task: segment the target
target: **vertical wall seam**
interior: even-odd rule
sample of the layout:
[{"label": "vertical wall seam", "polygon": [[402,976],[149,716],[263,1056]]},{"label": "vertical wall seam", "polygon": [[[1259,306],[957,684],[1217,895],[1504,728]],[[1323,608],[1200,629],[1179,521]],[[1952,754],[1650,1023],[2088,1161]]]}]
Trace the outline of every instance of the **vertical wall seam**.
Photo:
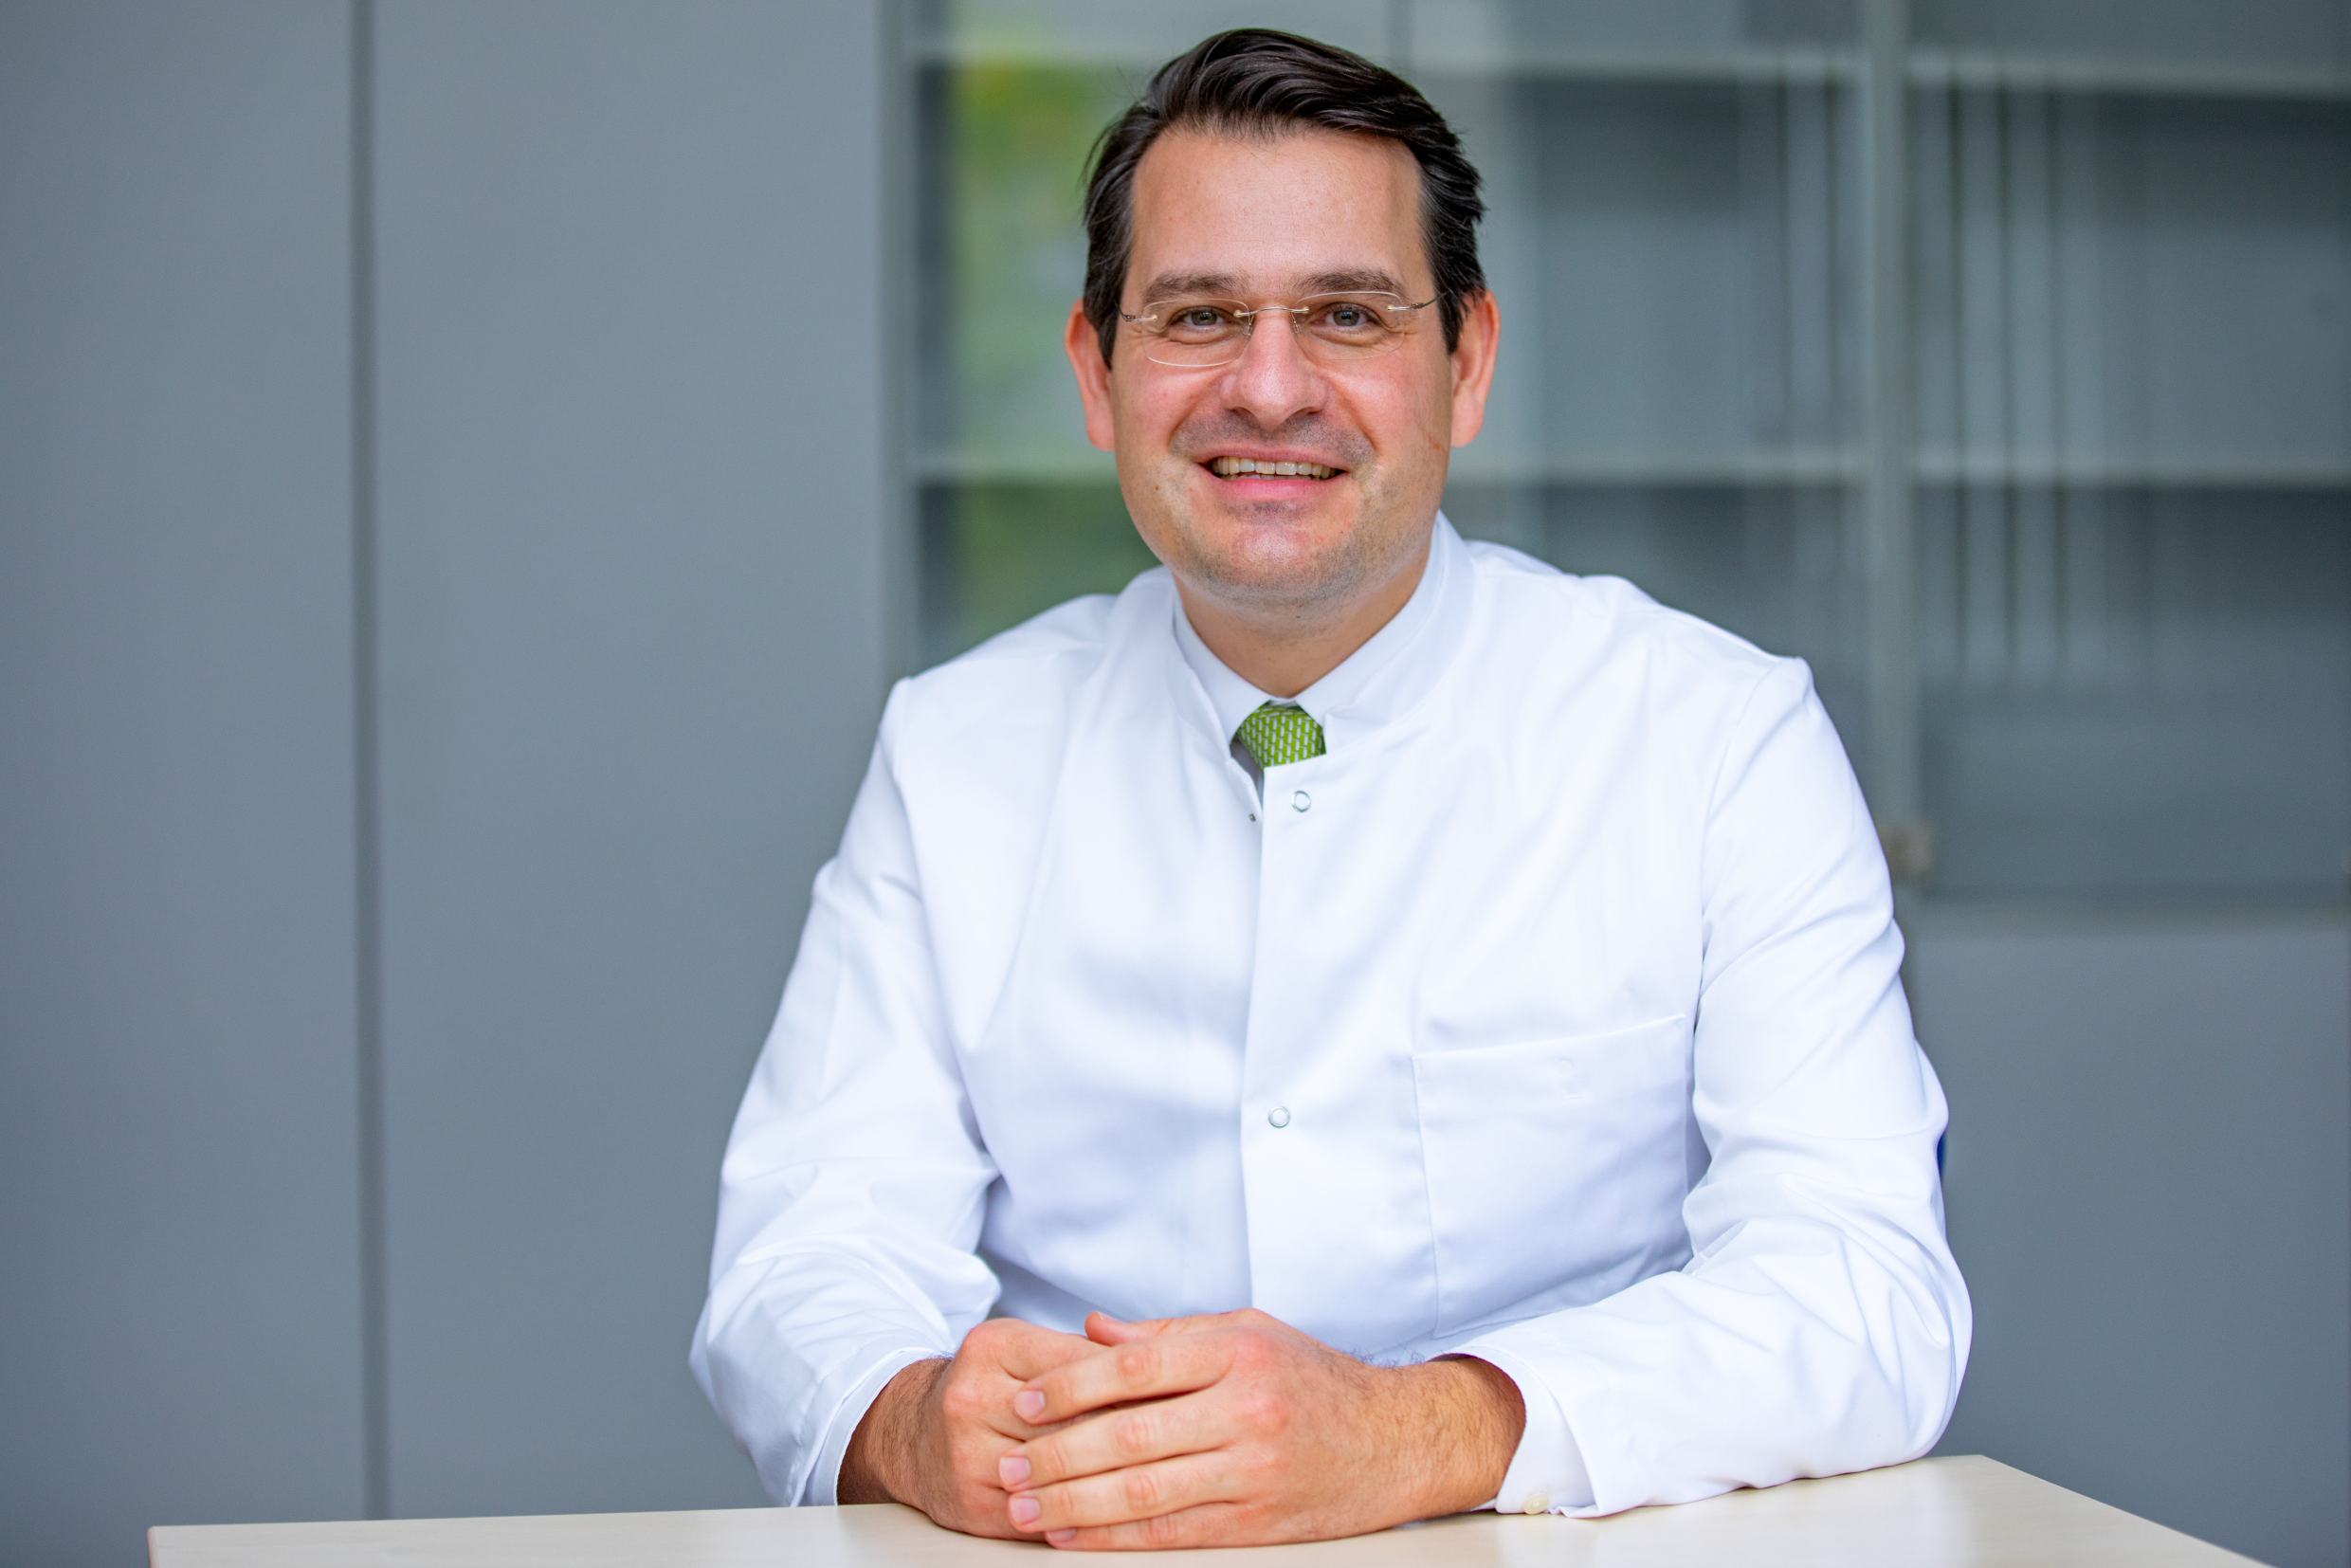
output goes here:
[{"label": "vertical wall seam", "polygon": [[374,10],[373,0],[353,0],[351,12],[350,157],[352,556],[357,1126],[361,1344],[361,1449],[365,1511],[370,1519],[391,1516],[386,1309],[379,770],[375,396],[374,191]]},{"label": "vertical wall seam", "polygon": [[876,210],[884,303],[881,311],[876,342],[884,367],[876,410],[882,425],[878,454],[882,468],[879,493],[884,499],[881,601],[883,657],[875,702],[884,701],[896,681],[918,671],[926,664],[923,624],[923,496],[910,454],[917,441],[912,389],[920,383],[915,340],[919,329],[904,311],[888,308],[890,299],[912,302],[916,297],[918,138],[914,127],[919,87],[910,45],[918,22],[903,0],[878,6],[875,39],[877,82],[876,166],[882,186]]},{"label": "vertical wall seam", "polygon": [[1385,64],[1392,70],[1400,74],[1409,73],[1412,67],[1412,38],[1411,0],[1389,0],[1384,18],[1384,34],[1388,58]]}]

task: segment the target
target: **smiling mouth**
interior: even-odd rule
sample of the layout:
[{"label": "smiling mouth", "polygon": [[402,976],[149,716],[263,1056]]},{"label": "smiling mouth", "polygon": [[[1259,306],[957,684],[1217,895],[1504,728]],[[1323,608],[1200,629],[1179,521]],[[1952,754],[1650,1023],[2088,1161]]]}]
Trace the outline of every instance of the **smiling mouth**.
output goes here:
[{"label": "smiling mouth", "polygon": [[1241,457],[1220,456],[1210,460],[1204,465],[1220,479],[1243,476],[1298,478],[1316,480],[1327,480],[1336,477],[1345,470],[1307,462],[1263,460]]}]

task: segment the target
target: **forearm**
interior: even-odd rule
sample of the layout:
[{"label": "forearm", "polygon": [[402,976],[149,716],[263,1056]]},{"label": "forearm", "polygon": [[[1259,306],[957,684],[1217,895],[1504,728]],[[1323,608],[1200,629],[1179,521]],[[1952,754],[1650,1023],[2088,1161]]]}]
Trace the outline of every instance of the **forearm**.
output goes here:
[{"label": "forearm", "polygon": [[1905,1265],[1893,1246],[1866,1246],[1824,1220],[1759,1213],[1697,1266],[1654,1276],[1601,1303],[1514,1322],[1465,1348],[1469,1355],[1491,1355],[1524,1377],[1530,1399],[1546,1389],[1572,1433],[1587,1487],[1583,1503],[1530,1471],[1525,1486],[1581,1514],[1694,1500],[1740,1485],[1766,1486],[1798,1477],[1839,1473],[1911,1459],[1934,1444],[1955,1396],[1966,1344],[1966,1300],[1956,1277],[1925,1249]]}]

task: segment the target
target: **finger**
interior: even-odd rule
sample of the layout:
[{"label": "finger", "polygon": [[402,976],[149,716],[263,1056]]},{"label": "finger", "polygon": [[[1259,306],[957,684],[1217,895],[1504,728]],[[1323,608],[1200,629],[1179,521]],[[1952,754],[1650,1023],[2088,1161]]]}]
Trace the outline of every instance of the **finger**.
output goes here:
[{"label": "finger", "polygon": [[1100,1347],[1086,1338],[1011,1320],[997,1320],[983,1353],[1008,1378],[1027,1383],[1085,1356],[1097,1353]]},{"label": "finger", "polygon": [[1230,1504],[1216,1502],[1143,1521],[1103,1526],[1065,1527],[1046,1532],[1044,1538],[1053,1547],[1068,1550],[1136,1551],[1239,1544],[1256,1539],[1245,1533],[1240,1509]]},{"label": "finger", "polygon": [[1214,1314],[1154,1320],[1121,1321],[1098,1311],[1088,1314],[1084,1326],[1087,1339],[1098,1345],[1112,1346],[1169,1334],[1194,1332],[1224,1324],[1233,1314]]},{"label": "finger", "polygon": [[1094,1352],[1033,1380],[1012,1397],[1013,1413],[1020,1419],[1038,1426],[1052,1424],[1105,1406],[1176,1395],[1212,1385],[1229,1366],[1230,1343],[1224,1336],[1196,1334],[1160,1336]]},{"label": "finger", "polygon": [[1063,1425],[1053,1432],[1026,1442],[1003,1454],[996,1463],[999,1482],[1008,1492],[1053,1485],[1075,1477],[1107,1472],[1139,1464],[1222,1448],[1238,1436],[1234,1422],[1213,1403],[1194,1395],[1132,1405]]},{"label": "finger", "polygon": [[1099,1345],[1111,1346],[1123,1343],[1156,1331],[1157,1321],[1130,1322],[1111,1318],[1105,1313],[1096,1311],[1088,1314],[1083,1326],[1089,1341]]},{"label": "finger", "polygon": [[1066,1528],[1100,1527],[1152,1519],[1207,1504],[1232,1501],[1237,1481],[1229,1453],[1218,1452],[1160,1461],[1018,1492],[1008,1500],[1008,1518],[1015,1528],[1037,1534]]},{"label": "finger", "polygon": [[1040,1420],[1032,1422],[1022,1419],[1011,1407],[1019,1386],[1005,1379],[993,1382],[984,1394],[975,1390],[975,1397],[982,1408],[973,1411],[977,1423],[1002,1438],[998,1452],[1005,1447],[1029,1443],[1064,1430],[1073,1423],[1069,1420]]},{"label": "finger", "polygon": [[1031,1376],[1050,1370],[1079,1357],[1102,1353],[1090,1340],[1006,1319],[986,1321],[967,1334],[950,1368],[934,1385],[942,1413],[952,1428],[980,1428],[1002,1438],[988,1453],[984,1468],[993,1474],[995,1455],[1007,1447],[1046,1434],[1051,1425],[1021,1422],[1012,1409],[1012,1398]]}]

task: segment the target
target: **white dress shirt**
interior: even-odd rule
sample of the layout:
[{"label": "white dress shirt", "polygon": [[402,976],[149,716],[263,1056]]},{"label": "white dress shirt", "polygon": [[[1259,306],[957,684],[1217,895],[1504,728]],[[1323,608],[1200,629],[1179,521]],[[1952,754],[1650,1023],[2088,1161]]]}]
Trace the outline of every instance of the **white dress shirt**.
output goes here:
[{"label": "white dress shirt", "polygon": [[1265,700],[1198,644],[1163,570],[1052,611],[897,688],[837,858],[821,871],[798,957],[726,1152],[711,1288],[690,1358],[703,1388],[779,1503],[829,1502],[847,1438],[887,1378],[996,1312],[1075,1332],[1091,1307],[1130,1319],[1253,1306],[1383,1365],[1471,1354],[1505,1371],[1526,1397],[1528,1427],[1495,1506],[1592,1514],[1902,1461],[1932,1447],[1956,1399],[1971,1331],[1966,1291],[1945,1245],[1934,1154],[1945,1103],[1910,1030],[1886,872],[1868,811],[1801,662],[1773,659],[1611,578],[1574,578],[1496,545],[1465,545],[1440,517],[1423,582],[1390,625],[1296,702],[1324,727],[1326,755],[1251,775],[1230,747],[1238,720]]}]

